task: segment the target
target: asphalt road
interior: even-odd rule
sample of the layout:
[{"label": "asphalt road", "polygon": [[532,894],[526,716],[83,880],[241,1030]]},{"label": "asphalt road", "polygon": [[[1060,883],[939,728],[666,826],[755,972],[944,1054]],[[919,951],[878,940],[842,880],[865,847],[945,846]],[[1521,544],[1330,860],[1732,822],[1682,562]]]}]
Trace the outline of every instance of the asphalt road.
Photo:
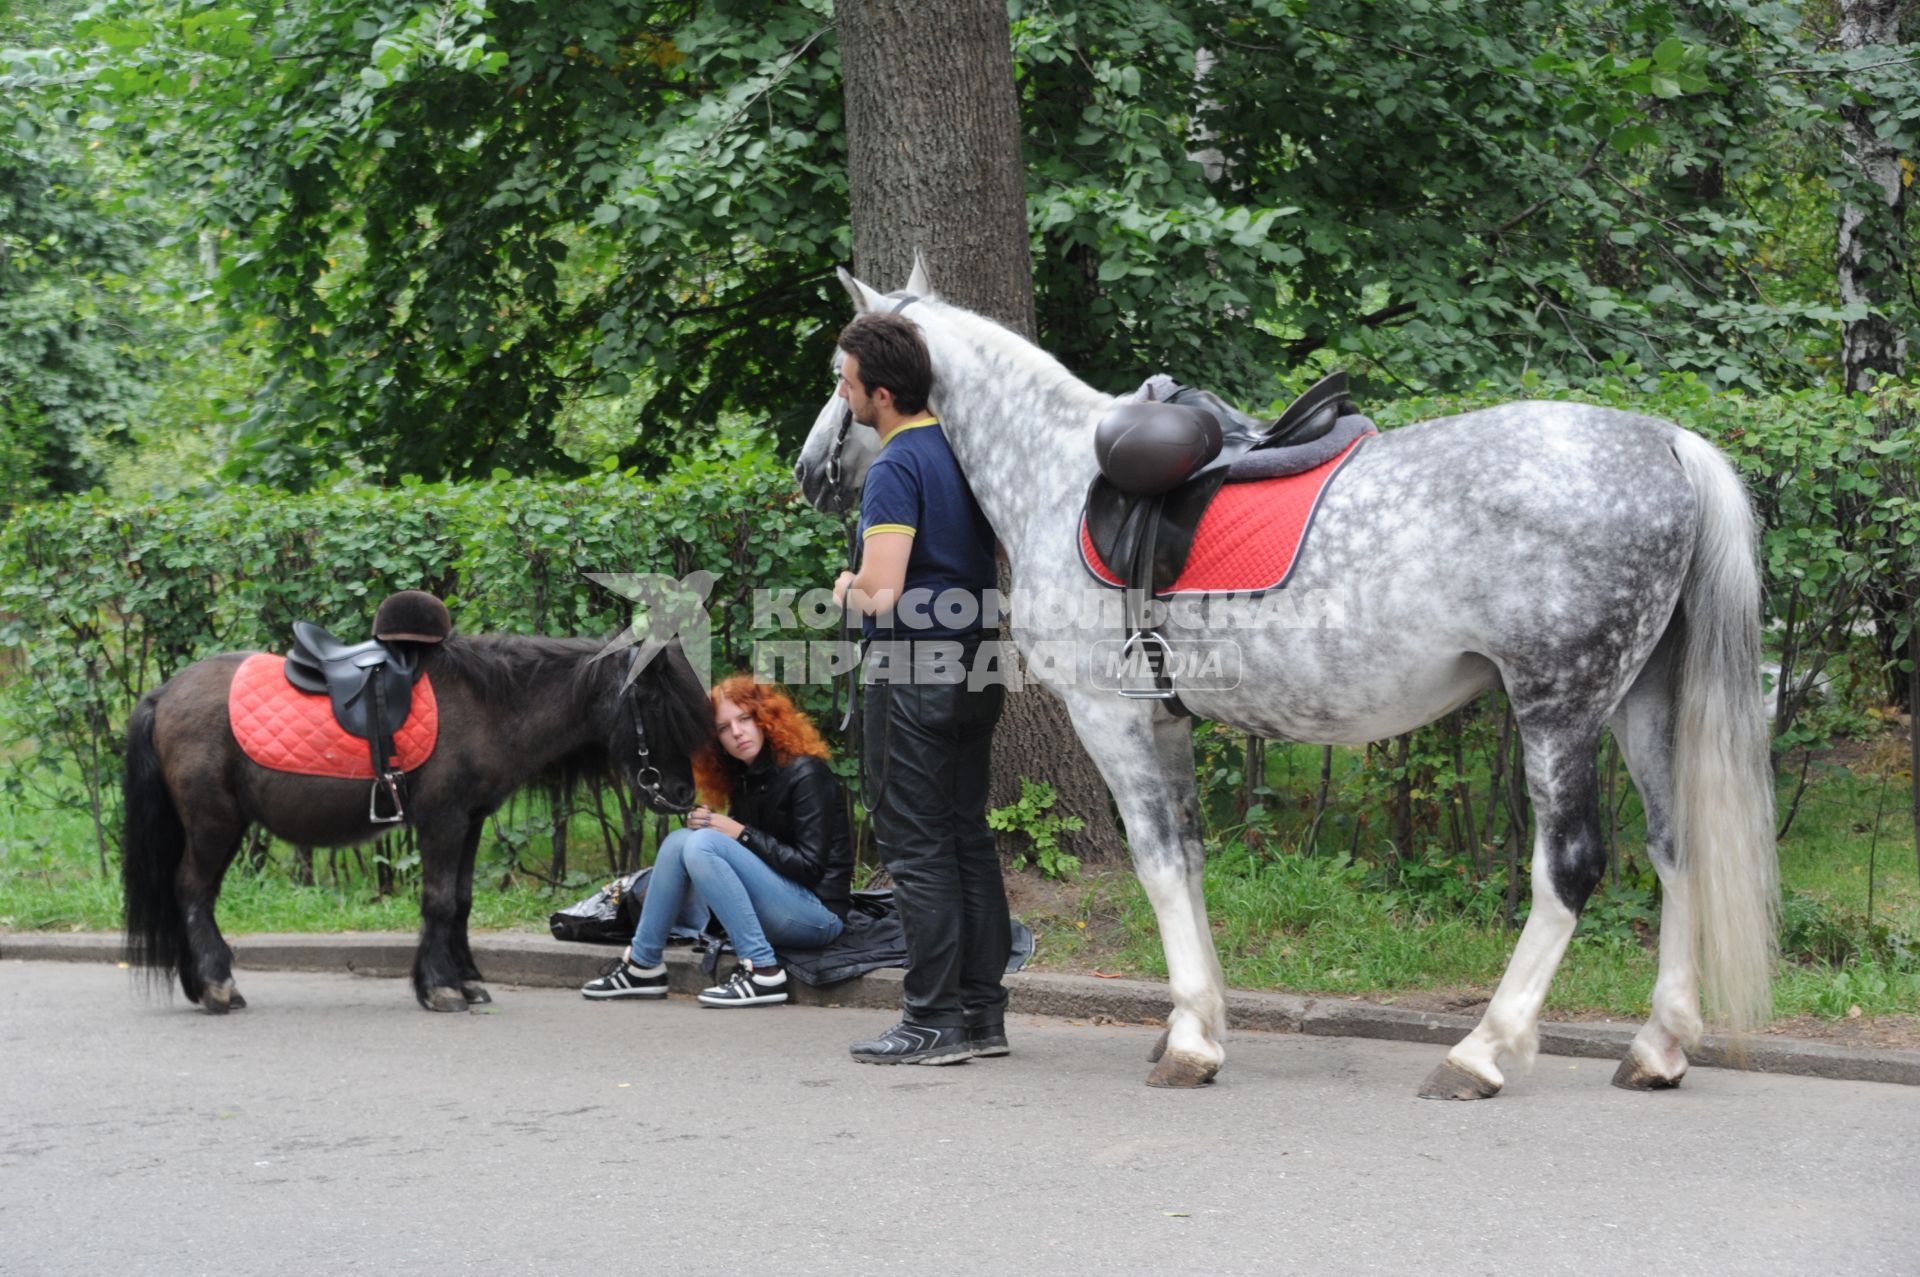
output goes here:
[{"label": "asphalt road", "polygon": [[1068,1273],[1807,1274],[1920,1274],[1920,1093],[1906,1087],[1698,1069],[1680,1091],[1646,1096],[1610,1088],[1611,1063],[1549,1057],[1492,1103],[1418,1102],[1413,1090],[1441,1053],[1433,1047],[1291,1035],[1233,1034],[1221,1081],[1197,1094],[1144,1088],[1152,1030],[1015,1019],[1012,1057],[941,1069],[855,1066],[844,1045],[885,1024],[874,1012],[798,1008],[719,1012],[690,1003],[593,1005],[566,991],[497,987],[492,1013],[445,1017],[418,1011],[403,983],[347,976],[241,972],[252,1008],[221,1021],[141,993],[126,972],[103,966],[0,961],[0,1274],[38,1274],[613,1273]]}]

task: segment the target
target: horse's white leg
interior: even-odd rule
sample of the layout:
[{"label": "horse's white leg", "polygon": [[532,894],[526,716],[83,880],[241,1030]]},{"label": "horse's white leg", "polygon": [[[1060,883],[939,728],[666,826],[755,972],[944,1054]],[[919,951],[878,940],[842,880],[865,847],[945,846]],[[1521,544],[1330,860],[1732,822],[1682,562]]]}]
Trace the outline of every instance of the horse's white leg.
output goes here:
[{"label": "horse's white leg", "polygon": [[1422,1085],[1420,1096],[1435,1099],[1485,1099],[1497,1094],[1506,1081],[1499,1064],[1503,1057],[1530,1069],[1537,1047],[1539,1017],[1551,979],[1571,938],[1578,915],[1605,868],[1605,849],[1600,834],[1594,733],[1527,733],[1524,714],[1521,727],[1526,741],[1528,781],[1538,818],[1531,868],[1532,907],[1511,961],[1479,1025],[1449,1053]]},{"label": "horse's white leg", "polygon": [[1220,1041],[1225,1022],[1224,986],[1200,891],[1204,858],[1187,720],[1155,725],[1158,710],[1146,702],[1125,702],[1116,697],[1075,696],[1066,698],[1077,732],[1114,795],[1124,823],[1135,870],[1155,912],[1167,963],[1173,1007],[1165,1038],[1148,1081],[1152,1086],[1195,1087],[1212,1080],[1225,1058]]},{"label": "horse's white leg", "polygon": [[1609,724],[1646,811],[1648,852],[1663,887],[1658,970],[1652,1001],[1652,1012],[1613,1078],[1615,1085],[1640,1091],[1677,1086],[1689,1065],[1684,1051],[1698,1042],[1703,1028],[1699,1005],[1695,925],[1688,878],[1676,864],[1673,822],[1674,779],[1673,752],[1674,707],[1670,693],[1667,644],[1662,644]]},{"label": "horse's white leg", "polygon": [[[1155,718],[1155,746],[1163,771],[1179,797],[1180,827],[1189,901],[1193,910],[1195,933],[1205,938],[1204,956],[1211,974],[1212,987],[1222,994],[1213,1000],[1214,1019],[1209,1025],[1214,1042],[1222,1041],[1227,1027],[1224,996],[1225,978],[1213,943],[1204,890],[1205,852],[1199,808],[1191,725],[1190,719],[1168,716]],[[1171,1024],[1151,1051],[1149,1061],[1157,1064],[1163,1057],[1171,1039]]]}]

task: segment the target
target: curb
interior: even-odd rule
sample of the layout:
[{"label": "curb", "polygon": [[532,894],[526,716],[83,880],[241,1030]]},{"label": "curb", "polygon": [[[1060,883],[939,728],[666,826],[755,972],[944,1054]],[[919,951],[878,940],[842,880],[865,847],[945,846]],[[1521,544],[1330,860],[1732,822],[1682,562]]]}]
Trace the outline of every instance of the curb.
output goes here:
[{"label": "curb", "polygon": [[[1228,1018],[1233,1029],[1367,1038],[1450,1046],[1473,1029],[1477,1018],[1358,1001],[1229,989]],[[1920,1086],[1920,1052],[1838,1046],[1800,1039],[1755,1035],[1740,1043],[1711,1035],[1689,1056],[1694,1066],[1732,1068],[1755,1072]],[[238,966],[255,970],[342,972],[396,979],[409,974],[418,937],[411,933],[345,933],[332,935],[257,934],[232,940]],[[1172,1008],[1164,983],[1045,972],[1021,972],[1008,976],[1009,1012],[1081,1020],[1161,1024]],[[535,933],[475,933],[471,939],[474,957],[493,985],[572,988],[593,977],[617,951],[611,947],[566,943]],[[124,958],[118,933],[0,933],[0,960],[119,962]],[[1618,1023],[1542,1022],[1538,1049],[1546,1055],[1621,1059],[1639,1026]],[[795,1004],[895,1011],[900,1003],[902,971],[887,968],[828,988],[792,985]],[[666,954],[672,992],[691,996],[710,983],[689,951],[675,948]]]}]

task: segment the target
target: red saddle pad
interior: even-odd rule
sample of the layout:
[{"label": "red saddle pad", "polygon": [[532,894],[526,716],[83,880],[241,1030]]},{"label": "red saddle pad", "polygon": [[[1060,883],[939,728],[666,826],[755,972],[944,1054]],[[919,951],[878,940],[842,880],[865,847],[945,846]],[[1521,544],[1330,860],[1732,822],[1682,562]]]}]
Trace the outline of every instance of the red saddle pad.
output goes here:
[{"label": "red saddle pad", "polygon": [[[230,725],[239,744],[252,762],[272,770],[332,778],[373,780],[369,742],[346,732],[334,719],[328,696],[301,692],[285,680],[283,656],[257,653],[243,660],[232,682],[228,702]],[[395,736],[396,761],[401,770],[411,771],[426,761],[437,744],[438,708],[428,677],[423,674],[413,687],[410,715]]]},{"label": "red saddle pad", "polygon": [[[1191,552],[1180,575],[1172,585],[1156,593],[1162,599],[1179,594],[1260,592],[1285,586],[1327,486],[1359,446],[1373,435],[1362,435],[1334,458],[1311,470],[1292,476],[1224,484],[1202,515]],[[1082,514],[1079,547],[1086,570],[1105,585],[1124,587],[1126,582],[1100,561]]]}]

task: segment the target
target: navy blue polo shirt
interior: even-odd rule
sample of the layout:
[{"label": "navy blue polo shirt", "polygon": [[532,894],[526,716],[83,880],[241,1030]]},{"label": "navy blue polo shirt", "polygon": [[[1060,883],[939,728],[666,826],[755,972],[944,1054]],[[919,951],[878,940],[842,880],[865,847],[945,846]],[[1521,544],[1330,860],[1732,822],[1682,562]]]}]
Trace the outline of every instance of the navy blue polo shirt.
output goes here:
[{"label": "navy blue polo shirt", "polygon": [[[905,576],[905,591],[891,615],[897,638],[959,638],[986,628],[984,607],[986,593],[996,587],[995,534],[967,484],[938,420],[930,416],[902,425],[889,436],[865,475],[861,500],[860,535],[863,540],[877,532],[907,533],[913,538]],[[887,615],[863,617],[863,633],[868,637],[889,624]]]}]

